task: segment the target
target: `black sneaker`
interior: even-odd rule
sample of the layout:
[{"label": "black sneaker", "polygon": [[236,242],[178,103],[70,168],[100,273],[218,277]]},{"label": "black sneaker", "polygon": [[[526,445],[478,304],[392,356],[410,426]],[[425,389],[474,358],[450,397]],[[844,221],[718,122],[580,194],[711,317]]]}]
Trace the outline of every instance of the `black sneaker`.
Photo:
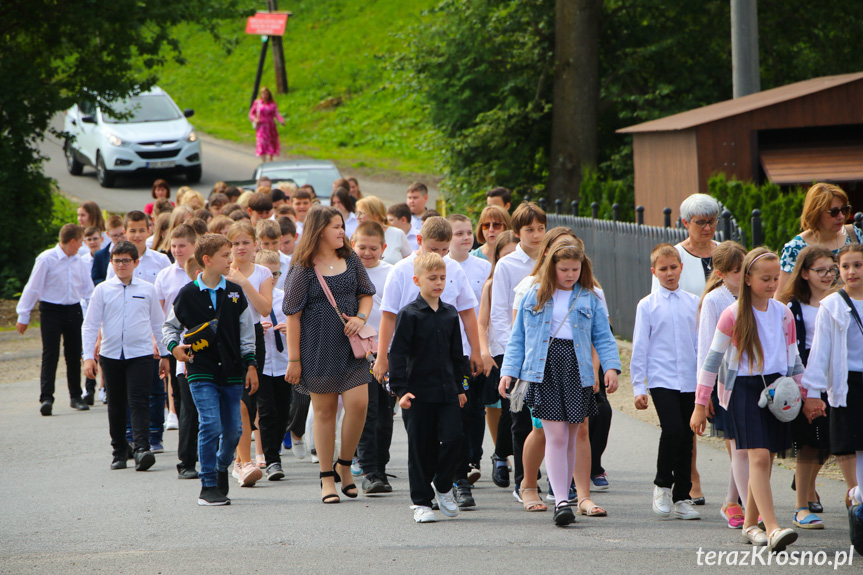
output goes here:
[{"label": "black sneaker", "polygon": [[461,480],[454,485],[454,495],[457,505],[460,509],[477,507],[475,501],[472,495],[472,489],[468,481],[464,480]]},{"label": "black sneaker", "polygon": [[493,469],[492,474],[492,479],[495,485],[502,488],[507,488],[510,484],[509,472],[506,459],[500,459],[496,454],[491,456]]},{"label": "black sneaker", "polygon": [[220,492],[219,488],[214,486],[215,487],[203,487],[199,496],[198,505],[203,506],[217,506],[230,505],[230,500]]},{"label": "black sneaker", "polygon": [[393,489],[391,485],[388,480],[386,473],[382,473],[381,475],[381,479],[384,484],[385,488],[385,493],[392,493]]},{"label": "black sneaker", "polygon": [[563,502],[556,506],[553,516],[553,520],[556,525],[562,527],[575,523],[575,517],[569,502]]},{"label": "black sneaker", "polygon": [[155,457],[151,451],[137,451],[134,456],[135,462],[135,467],[136,471],[145,471],[152,467],[156,460]]},{"label": "black sneaker", "polygon": [[266,473],[268,481],[278,481],[284,478],[285,474],[280,463],[273,463],[266,467]]},{"label": "black sneaker", "polygon": [[127,464],[125,459],[119,459],[115,458],[110,466],[111,470],[119,470],[127,468]]},{"label": "black sneaker", "polygon": [[229,491],[229,473],[226,469],[225,471],[217,471],[217,487],[220,494],[227,498]]},{"label": "black sneaker", "polygon": [[51,416],[53,408],[53,402],[46,400],[41,403],[40,410],[41,415],[46,416]]},{"label": "black sneaker", "polygon": [[135,454],[135,450],[133,444],[128,442],[127,447],[127,459],[129,460],[133,459]]},{"label": "black sneaker", "polygon": [[84,411],[89,410],[89,406],[79,397],[77,398],[72,398],[70,401],[70,407],[79,411]]},{"label": "black sneaker", "polygon": [[88,406],[93,406],[94,404],[94,395],[92,394],[88,394],[88,395],[83,397],[83,399]]},{"label": "black sneaker", "polygon": [[198,479],[198,472],[193,468],[185,468],[178,464],[177,468],[178,474],[178,479]]},{"label": "black sneaker", "polygon": [[363,493],[367,495],[386,493],[386,484],[384,483],[383,476],[375,472],[367,474],[363,479],[362,484]]}]

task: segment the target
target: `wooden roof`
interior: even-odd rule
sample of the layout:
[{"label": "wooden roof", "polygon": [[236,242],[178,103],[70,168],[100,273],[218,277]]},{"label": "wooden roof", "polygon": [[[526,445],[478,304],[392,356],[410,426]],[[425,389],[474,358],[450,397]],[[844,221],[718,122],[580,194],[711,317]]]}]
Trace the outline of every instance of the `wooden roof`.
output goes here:
[{"label": "wooden roof", "polygon": [[760,153],[761,164],[770,180],[778,185],[795,184],[807,184],[817,181],[842,182],[863,180],[863,145],[830,145],[826,146],[815,146],[787,149],[765,150]]},{"label": "wooden roof", "polygon": [[638,133],[685,130],[700,125],[757,110],[863,79],[863,72],[821,77],[795,83],[702,107],[666,117],[620,129],[616,133]]}]

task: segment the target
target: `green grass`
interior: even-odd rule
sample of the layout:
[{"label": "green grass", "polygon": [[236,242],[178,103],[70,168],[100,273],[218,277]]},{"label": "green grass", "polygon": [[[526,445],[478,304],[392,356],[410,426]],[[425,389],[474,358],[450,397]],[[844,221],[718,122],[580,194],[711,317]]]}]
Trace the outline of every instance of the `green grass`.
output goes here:
[{"label": "green grass", "polygon": [[[436,4],[437,0],[294,0],[279,7],[292,11],[283,40],[290,94],[274,94],[287,126],[279,128],[283,153],[332,159],[346,166],[376,170],[422,173],[435,172],[431,130],[421,106],[412,95],[396,85],[387,63],[404,50],[403,40],[394,35],[423,20],[422,11]],[[169,92],[181,108],[195,108],[194,124],[202,130],[217,137],[250,144],[255,139],[247,115],[261,44],[259,36],[244,36],[229,56],[205,33],[188,27],[177,30],[187,65],[168,65],[160,71],[160,86]],[[272,51],[268,52],[262,84],[274,89]],[[317,105],[328,98],[341,98],[343,103],[336,108],[315,110]],[[226,24],[221,31],[226,35],[244,29],[244,20]]]}]

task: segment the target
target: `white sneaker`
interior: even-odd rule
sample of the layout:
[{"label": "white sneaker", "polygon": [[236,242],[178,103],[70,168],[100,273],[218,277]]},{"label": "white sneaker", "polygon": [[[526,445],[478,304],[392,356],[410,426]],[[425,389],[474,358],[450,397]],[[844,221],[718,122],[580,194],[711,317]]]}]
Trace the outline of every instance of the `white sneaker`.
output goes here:
[{"label": "white sneaker", "polygon": [[107,404],[108,402],[105,388],[104,387],[99,389],[99,397],[103,404]]},{"label": "white sneaker", "polygon": [[242,472],[242,469],[239,463],[235,461],[232,467],[232,477],[239,480]]},{"label": "white sneaker", "polygon": [[672,500],[671,489],[655,486],[653,496],[653,505],[652,505],[654,513],[664,518],[670,517],[672,510]]},{"label": "white sneaker", "polygon": [[179,428],[178,422],[178,418],[176,414],[172,412],[169,412],[166,419],[164,426],[165,430],[178,430]]},{"label": "white sneaker", "polygon": [[292,437],[292,445],[291,450],[293,455],[298,459],[304,459],[306,456],[306,450],[304,442],[301,440],[294,440]]},{"label": "white sneaker", "polygon": [[431,508],[426,506],[410,506],[414,511],[413,517],[416,523],[431,523],[436,521],[435,515]]},{"label": "white sneaker", "polygon": [[440,510],[446,517],[456,517],[459,513],[458,507],[453,497],[453,490],[451,489],[445,493],[440,493],[432,482],[432,487],[434,491],[436,500]]},{"label": "white sneaker", "polygon": [[311,454],[311,463],[314,464],[319,463],[319,458],[315,453]]},{"label": "white sneaker", "polygon": [[700,513],[695,510],[691,500],[681,500],[683,501],[678,501],[673,504],[673,513],[675,518],[686,520],[696,520],[701,518]]}]

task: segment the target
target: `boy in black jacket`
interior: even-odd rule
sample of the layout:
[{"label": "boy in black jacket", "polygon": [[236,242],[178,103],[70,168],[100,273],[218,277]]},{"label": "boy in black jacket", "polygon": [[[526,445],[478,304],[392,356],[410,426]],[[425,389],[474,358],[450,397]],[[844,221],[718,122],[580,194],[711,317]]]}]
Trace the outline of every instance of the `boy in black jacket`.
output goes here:
[{"label": "boy in black jacket", "polygon": [[[194,258],[204,267],[196,280],[181,288],[163,326],[163,343],[178,361],[186,362],[187,378],[199,415],[198,447],[202,488],[198,505],[228,505],[228,469],[241,434],[240,404],[244,383],[253,395],[258,386],[255,357],[255,336],[251,312],[241,287],[225,279],[231,264],[231,243],[222,235],[206,234],[196,242]],[[183,330],[188,331],[183,341]]]},{"label": "boy in black jacket", "polygon": [[458,508],[452,495],[454,472],[458,461],[462,439],[461,410],[467,400],[463,385],[464,363],[458,313],[454,307],[439,300],[446,284],[446,265],[439,254],[420,254],[414,261],[414,283],[420,287],[420,295],[398,313],[389,356],[391,390],[398,396],[408,437],[409,452],[408,457],[410,491],[414,512],[414,519],[417,523],[434,522],[435,516],[431,508],[432,498],[436,499],[441,512],[448,517],[458,516]]}]

